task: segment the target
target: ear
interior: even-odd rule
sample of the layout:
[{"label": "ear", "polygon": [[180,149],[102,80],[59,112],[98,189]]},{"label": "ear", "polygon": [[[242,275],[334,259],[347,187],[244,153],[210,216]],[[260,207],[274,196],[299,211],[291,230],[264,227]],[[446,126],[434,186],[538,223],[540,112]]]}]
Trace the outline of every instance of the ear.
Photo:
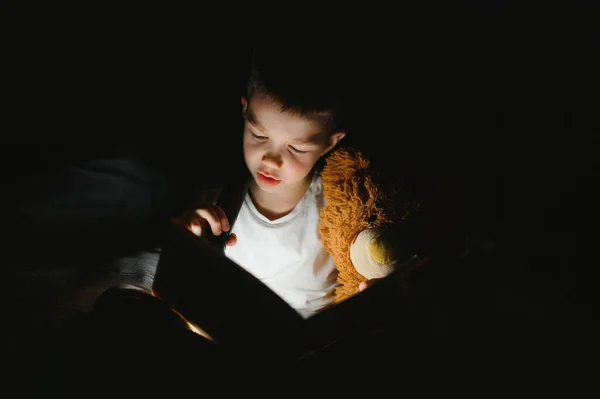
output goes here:
[{"label": "ear", "polygon": [[247,99],[243,96],[241,96],[242,112],[245,113],[247,108],[248,103]]},{"label": "ear", "polygon": [[331,134],[328,139],[326,146],[323,151],[321,155],[322,156],[326,154],[336,146],[340,140],[341,140],[345,137],[346,133],[341,131],[339,131]]}]

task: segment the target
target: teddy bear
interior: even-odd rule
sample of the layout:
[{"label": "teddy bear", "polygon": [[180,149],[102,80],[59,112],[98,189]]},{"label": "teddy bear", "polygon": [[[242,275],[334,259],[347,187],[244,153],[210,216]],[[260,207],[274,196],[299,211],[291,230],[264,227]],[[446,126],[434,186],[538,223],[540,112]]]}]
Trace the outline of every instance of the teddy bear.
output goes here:
[{"label": "teddy bear", "polygon": [[420,205],[411,197],[410,191],[400,176],[385,172],[381,167],[377,168],[365,154],[356,148],[348,147],[339,147],[328,155],[321,173],[325,200],[320,216],[319,233],[324,246],[334,261],[338,270],[337,285],[334,296],[334,305],[358,294],[360,282],[386,277],[417,256],[413,237],[411,231]]}]

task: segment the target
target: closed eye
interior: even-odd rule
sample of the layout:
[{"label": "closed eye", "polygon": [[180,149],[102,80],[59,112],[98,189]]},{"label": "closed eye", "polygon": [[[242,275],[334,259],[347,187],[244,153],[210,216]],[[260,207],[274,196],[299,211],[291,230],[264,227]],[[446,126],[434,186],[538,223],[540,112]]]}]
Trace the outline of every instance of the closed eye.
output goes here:
[{"label": "closed eye", "polygon": [[[251,137],[256,140],[261,142],[264,141],[268,140],[268,137],[264,136],[260,136],[250,131]],[[298,155],[302,155],[307,153],[310,151],[303,151],[296,148],[292,146],[289,146],[290,151]]]},{"label": "closed eye", "polygon": [[263,141],[268,139],[268,138],[264,136],[260,136],[255,134],[252,132],[250,132],[252,137],[253,138],[259,141]]},{"label": "closed eye", "polygon": [[289,147],[292,152],[300,155],[308,153],[308,151],[303,151],[299,150],[292,146],[289,146]]}]

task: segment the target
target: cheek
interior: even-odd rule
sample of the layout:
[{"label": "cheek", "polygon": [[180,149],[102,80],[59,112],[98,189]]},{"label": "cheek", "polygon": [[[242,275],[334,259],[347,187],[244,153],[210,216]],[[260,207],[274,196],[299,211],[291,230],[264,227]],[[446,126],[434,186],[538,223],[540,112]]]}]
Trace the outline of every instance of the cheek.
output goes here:
[{"label": "cheek", "polygon": [[316,161],[314,157],[291,157],[287,160],[288,162],[289,170],[296,175],[303,175],[300,177],[305,177],[303,176],[309,173]]},{"label": "cheek", "polygon": [[244,157],[245,157],[247,161],[252,160],[256,158],[261,156],[260,148],[254,143],[248,142],[250,141],[245,140],[243,145],[243,149]]},{"label": "cheek", "polygon": [[244,160],[247,167],[251,170],[255,167],[256,161],[254,160],[255,156],[254,153],[250,147],[244,144],[243,151]]}]

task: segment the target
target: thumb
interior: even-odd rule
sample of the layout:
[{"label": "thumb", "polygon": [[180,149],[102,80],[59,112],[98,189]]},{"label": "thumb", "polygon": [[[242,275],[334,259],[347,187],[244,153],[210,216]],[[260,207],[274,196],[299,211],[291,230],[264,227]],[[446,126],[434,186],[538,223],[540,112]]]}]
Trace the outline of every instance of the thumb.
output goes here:
[{"label": "thumb", "polygon": [[228,246],[232,246],[236,244],[237,242],[237,236],[233,233],[231,233],[228,238],[227,241],[226,245]]}]

